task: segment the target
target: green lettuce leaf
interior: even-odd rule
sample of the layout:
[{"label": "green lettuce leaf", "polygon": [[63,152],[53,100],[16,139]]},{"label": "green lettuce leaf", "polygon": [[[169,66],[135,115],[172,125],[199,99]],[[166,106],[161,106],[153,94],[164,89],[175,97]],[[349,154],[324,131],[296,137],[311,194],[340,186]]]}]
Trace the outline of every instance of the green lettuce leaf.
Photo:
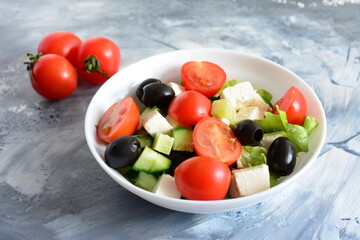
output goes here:
[{"label": "green lettuce leaf", "polygon": [[289,139],[293,144],[297,153],[302,152],[307,152],[308,150],[308,134],[307,130],[303,127],[299,125],[293,124],[289,124],[287,120],[286,112],[281,110],[280,110],[278,106],[276,106],[279,113],[280,118],[286,130]]},{"label": "green lettuce leaf", "polygon": [[307,116],[305,119],[304,124],[303,122],[303,126],[307,131],[310,136],[310,134],[318,125],[318,122],[317,121],[314,117],[310,116]]},{"label": "green lettuce leaf", "polygon": [[239,83],[239,81],[235,79],[227,81],[226,81],[222,87],[212,98],[218,98],[221,94],[223,90],[224,89],[228,87],[233,86]]},{"label": "green lettuce leaf", "polygon": [[265,118],[260,120],[255,120],[261,127],[265,133],[269,133],[279,131],[284,131],[286,130],[284,125],[279,115],[268,112],[264,112]]},{"label": "green lettuce leaf", "polygon": [[277,180],[276,176],[271,173],[270,174],[270,187],[273,187],[277,185],[278,184],[278,180]]},{"label": "green lettuce leaf", "polygon": [[299,125],[293,124],[288,124],[287,127],[287,133],[289,140],[293,143],[297,153],[302,152],[308,152],[308,134],[307,130],[303,127]]},{"label": "green lettuce leaf", "polygon": [[308,152],[308,130],[302,126],[294,124],[289,124],[287,120],[286,113],[278,108],[279,115],[268,112],[265,112],[265,118],[261,120],[256,120],[263,129],[265,133],[280,131],[285,131],[289,139],[293,144],[295,148],[297,153],[302,152]]},{"label": "green lettuce leaf", "polygon": [[270,93],[263,89],[260,89],[256,90],[256,91],[268,105],[272,108],[273,108],[273,106],[271,102],[272,99],[272,95]]},{"label": "green lettuce leaf", "polygon": [[242,146],[242,153],[240,158],[241,162],[244,167],[251,167],[267,163],[266,152],[267,151],[263,148],[258,146],[251,147],[253,146]]}]

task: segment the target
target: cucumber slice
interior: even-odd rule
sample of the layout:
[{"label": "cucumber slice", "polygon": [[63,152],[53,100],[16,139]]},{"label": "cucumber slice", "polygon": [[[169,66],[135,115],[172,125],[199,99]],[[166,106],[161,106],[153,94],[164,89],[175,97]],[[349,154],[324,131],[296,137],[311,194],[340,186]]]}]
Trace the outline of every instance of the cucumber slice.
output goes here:
[{"label": "cucumber slice", "polygon": [[163,172],[167,170],[170,166],[171,164],[171,160],[162,155],[149,147],[146,146],[139,157],[134,164],[132,168],[133,170],[145,172],[150,173]]},{"label": "cucumber slice", "polygon": [[272,142],[279,137],[287,137],[287,133],[284,131],[277,131],[275,132],[269,133],[265,133],[263,136],[262,140],[260,141],[259,146],[263,147],[267,150],[268,150]]},{"label": "cucumber slice", "polygon": [[174,142],[174,138],[164,134],[160,133],[156,133],[153,144],[152,148],[157,151],[165,154],[169,155],[172,148]]},{"label": "cucumber slice", "polygon": [[174,141],[172,149],[178,151],[187,151],[192,152],[194,151],[192,135],[193,131],[189,129],[179,128],[175,129],[173,129],[172,134]]},{"label": "cucumber slice", "polygon": [[139,173],[136,179],[134,184],[139,187],[143,189],[148,191],[152,191],[152,190],[156,184],[158,180],[154,175],[147,173],[143,172],[139,172]]},{"label": "cucumber slice", "polygon": [[140,142],[141,148],[145,148],[146,146],[151,147],[153,144],[153,138],[149,135],[134,135],[136,139]]},{"label": "cucumber slice", "polygon": [[133,170],[131,166],[127,166],[129,167],[126,167],[118,169],[119,172],[126,178],[131,182],[134,183],[137,178],[139,172],[134,170]]},{"label": "cucumber slice", "polygon": [[162,155],[158,153],[157,158],[155,162],[151,168],[150,173],[158,173],[163,172],[170,168],[171,164],[171,160]]},{"label": "cucumber slice", "polygon": [[234,125],[235,124],[234,119],[235,121],[236,110],[232,103],[230,99],[218,99],[220,100],[215,100],[212,105],[211,114],[213,117],[221,119],[221,118],[225,118],[229,120],[230,121],[230,125]]}]

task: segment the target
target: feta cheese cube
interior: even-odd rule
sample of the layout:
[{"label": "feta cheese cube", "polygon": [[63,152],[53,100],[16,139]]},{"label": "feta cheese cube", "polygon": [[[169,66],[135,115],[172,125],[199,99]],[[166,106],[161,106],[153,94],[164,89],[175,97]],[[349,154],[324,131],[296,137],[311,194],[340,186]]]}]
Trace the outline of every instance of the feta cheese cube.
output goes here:
[{"label": "feta cheese cube", "polygon": [[160,133],[168,135],[171,135],[171,132],[173,128],[163,116],[157,111],[153,111],[147,115],[144,119],[143,122],[143,126],[148,133],[153,137],[157,134],[155,133]]},{"label": "feta cheese cube", "polygon": [[176,96],[185,91],[185,87],[173,82],[169,82],[171,83],[168,83],[168,87],[169,86],[174,90],[175,94],[175,96]]},{"label": "feta cheese cube", "polygon": [[250,119],[253,120],[258,119],[262,119],[264,118],[264,114],[260,112],[259,108],[257,107],[241,107],[237,112],[235,116],[236,122],[239,122],[246,119]]},{"label": "feta cheese cube", "polygon": [[246,81],[247,82],[242,82],[230,87],[225,88],[222,92],[220,96],[220,98],[224,99],[230,99],[234,105],[235,106],[236,110],[238,110],[242,107],[258,107],[262,115],[269,107],[269,106],[261,97],[252,86],[250,82]]},{"label": "feta cheese cube", "polygon": [[265,164],[247,168],[233,170],[231,180],[229,192],[231,197],[240,197],[247,196],[266,190],[270,188],[270,176],[268,166]]},{"label": "feta cheese cube", "polygon": [[226,118],[221,118],[220,120],[224,123],[229,126],[230,125],[230,121]]},{"label": "feta cheese cube", "polygon": [[153,190],[154,193],[160,195],[169,197],[181,199],[181,194],[177,189],[174,177],[168,174],[164,174],[162,175],[161,175],[158,181],[154,187]]}]

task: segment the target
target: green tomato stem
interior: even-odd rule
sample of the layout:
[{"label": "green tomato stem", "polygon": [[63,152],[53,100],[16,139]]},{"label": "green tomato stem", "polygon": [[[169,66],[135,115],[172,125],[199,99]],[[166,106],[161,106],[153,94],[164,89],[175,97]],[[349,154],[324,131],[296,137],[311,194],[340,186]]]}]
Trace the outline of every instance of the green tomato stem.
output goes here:
[{"label": "green tomato stem", "polygon": [[85,64],[84,70],[88,73],[90,74],[94,73],[98,73],[104,76],[108,76],[105,78],[109,78],[110,76],[110,74],[103,72],[99,70],[101,65],[100,61],[97,59],[95,55],[90,55],[83,60],[83,61]]}]

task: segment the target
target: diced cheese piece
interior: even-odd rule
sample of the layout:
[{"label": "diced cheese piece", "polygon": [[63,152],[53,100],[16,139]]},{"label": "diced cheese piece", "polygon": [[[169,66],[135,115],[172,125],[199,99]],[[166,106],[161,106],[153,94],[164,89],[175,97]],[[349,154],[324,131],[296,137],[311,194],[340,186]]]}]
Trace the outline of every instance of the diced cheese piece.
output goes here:
[{"label": "diced cheese piece", "polygon": [[137,130],[141,130],[139,129],[143,128],[143,122],[144,120],[148,115],[149,114],[154,111],[158,111],[161,110],[157,107],[155,106],[153,107],[146,107],[142,112],[140,115],[140,120]]},{"label": "diced cheese piece", "polygon": [[257,107],[241,107],[238,111],[235,116],[236,122],[239,122],[246,119],[250,119],[253,120],[258,119],[262,119],[264,118],[264,114],[260,112],[259,108]]},{"label": "diced cheese piece", "polygon": [[247,168],[233,170],[229,192],[231,197],[240,197],[247,196],[266,190],[270,188],[270,178],[268,166],[265,164]]},{"label": "diced cheese piece", "polygon": [[143,122],[143,126],[148,133],[153,137],[154,137],[156,133],[160,133],[168,135],[171,135],[171,132],[173,128],[163,116],[157,111],[153,111],[147,115],[144,119]]},{"label": "diced cheese piece", "polygon": [[230,125],[230,121],[226,118],[221,118],[220,120],[224,123],[229,126]]},{"label": "diced cheese piece", "polygon": [[237,169],[241,169],[244,168],[244,164],[243,166],[241,159],[241,156],[237,159],[236,164]]},{"label": "diced cheese piece", "polygon": [[171,83],[168,83],[168,87],[169,86],[174,90],[175,94],[175,96],[176,96],[185,91],[185,87],[173,82],[169,82]]},{"label": "diced cheese piece", "polygon": [[172,119],[168,114],[165,118],[174,129],[179,128],[192,129],[192,126],[191,125],[187,125],[179,123],[173,119]]},{"label": "diced cheese piece", "polygon": [[169,197],[176,198],[181,198],[181,194],[177,189],[174,177],[168,174],[164,174],[162,175],[161,175],[156,185],[154,186],[153,191],[156,194]]},{"label": "diced cheese piece", "polygon": [[233,86],[225,88],[222,92],[220,96],[220,98],[224,99],[230,99],[234,105],[236,109],[237,110],[238,110],[242,107],[249,107],[254,106],[258,107],[262,115],[269,107],[269,106],[261,97],[252,86],[250,82],[246,81],[237,84]]}]

